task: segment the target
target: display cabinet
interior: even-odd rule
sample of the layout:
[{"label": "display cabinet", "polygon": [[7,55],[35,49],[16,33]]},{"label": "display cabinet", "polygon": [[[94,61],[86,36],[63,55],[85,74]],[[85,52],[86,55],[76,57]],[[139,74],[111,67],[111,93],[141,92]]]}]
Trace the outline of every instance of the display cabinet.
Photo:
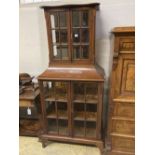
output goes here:
[{"label": "display cabinet", "polygon": [[43,125],[40,139],[44,148],[46,145],[49,140],[84,144],[95,145],[99,147],[101,153],[103,153],[104,147],[103,112],[103,95],[104,73],[103,69],[96,64],[95,59],[95,43],[94,39],[96,10],[99,4],[97,3],[90,3],[92,4],[77,5],[45,6],[41,7],[44,9],[47,27],[47,31],[49,50],[49,68],[38,77],[41,95],[42,118],[41,120]]}]

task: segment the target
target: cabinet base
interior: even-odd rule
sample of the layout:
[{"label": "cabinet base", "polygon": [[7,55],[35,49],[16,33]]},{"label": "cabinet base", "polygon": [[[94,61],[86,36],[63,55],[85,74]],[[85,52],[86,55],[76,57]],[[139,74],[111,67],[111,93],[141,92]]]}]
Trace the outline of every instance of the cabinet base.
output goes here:
[{"label": "cabinet base", "polygon": [[42,136],[41,134],[39,138],[42,143],[42,146],[43,148],[47,146],[49,141],[55,141],[64,142],[69,143],[67,142],[71,143],[84,144],[93,145],[97,146],[100,150],[101,155],[103,155],[105,150],[104,149],[104,142],[101,140],[84,139],[80,138],[74,138],[62,136],[58,136],[43,134]]}]

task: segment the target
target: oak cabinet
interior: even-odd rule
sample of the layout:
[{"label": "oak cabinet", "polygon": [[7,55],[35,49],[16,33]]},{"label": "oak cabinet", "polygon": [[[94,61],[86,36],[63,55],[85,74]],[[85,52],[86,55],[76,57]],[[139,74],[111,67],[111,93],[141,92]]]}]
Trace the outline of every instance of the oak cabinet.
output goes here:
[{"label": "oak cabinet", "polygon": [[114,36],[114,48],[113,63],[112,70],[110,87],[109,114],[108,136],[111,143],[111,153],[115,155],[116,154],[124,155],[125,154],[134,154],[134,145],[135,138],[134,140],[135,130],[135,118],[134,120],[135,114],[135,42],[134,37],[135,39],[135,34],[134,27],[116,27],[118,28],[114,28],[113,32]]},{"label": "oak cabinet", "polygon": [[42,131],[40,135],[40,139],[44,147],[46,146],[47,142],[51,140],[53,141],[70,142],[74,143],[95,145],[99,147],[101,153],[103,153],[104,143],[103,111],[103,96],[104,74],[104,70],[95,63],[95,35],[94,37],[95,29],[95,22],[96,10],[99,4],[97,3],[91,3],[89,4],[54,6],[50,7],[46,6],[41,7],[44,9],[46,21],[49,50],[49,67],[38,77],[40,89],[42,115],[41,119],[42,125]]}]

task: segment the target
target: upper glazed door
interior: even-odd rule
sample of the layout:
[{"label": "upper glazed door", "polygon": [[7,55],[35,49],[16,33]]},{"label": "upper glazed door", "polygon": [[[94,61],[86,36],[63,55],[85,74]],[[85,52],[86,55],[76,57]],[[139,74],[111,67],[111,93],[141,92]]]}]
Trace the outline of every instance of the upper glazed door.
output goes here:
[{"label": "upper glazed door", "polygon": [[64,8],[58,9],[54,8],[50,9],[44,9],[46,18],[48,36],[49,50],[49,65],[57,63],[77,63],[90,64],[94,63],[94,57],[95,53],[94,48],[94,41],[95,13],[95,9],[94,9],[87,7],[76,7],[72,8]]}]

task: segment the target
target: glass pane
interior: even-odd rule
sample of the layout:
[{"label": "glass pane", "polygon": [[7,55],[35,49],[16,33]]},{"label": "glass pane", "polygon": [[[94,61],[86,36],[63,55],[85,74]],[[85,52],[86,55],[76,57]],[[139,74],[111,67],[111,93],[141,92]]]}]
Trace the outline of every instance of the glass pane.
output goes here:
[{"label": "glass pane", "polygon": [[51,21],[51,28],[53,29],[58,27],[58,14],[56,13],[52,13],[52,15],[50,15]]},{"label": "glass pane", "polygon": [[84,123],[83,121],[74,121],[74,136],[80,137],[84,137],[85,136],[85,132]]},{"label": "glass pane", "polygon": [[57,133],[58,129],[57,131],[57,126],[56,119],[48,119],[47,124],[48,122],[48,131],[52,133]]},{"label": "glass pane", "polygon": [[73,11],[72,16],[72,23],[73,27],[79,27],[80,25],[80,16],[79,11]]},{"label": "glass pane", "polygon": [[60,101],[67,100],[67,83],[63,82],[55,82],[55,88],[56,100]]},{"label": "glass pane", "polygon": [[84,107],[84,103],[74,103],[74,120],[84,120],[85,118]]},{"label": "glass pane", "polygon": [[85,29],[81,29],[82,33],[81,35],[82,37],[82,42],[84,42],[88,43],[89,41],[89,32],[87,28],[83,28]]},{"label": "glass pane", "polygon": [[97,104],[88,104],[87,102],[86,107],[86,112],[87,110],[86,115],[86,120],[89,121],[96,121],[97,115]]},{"label": "glass pane", "polygon": [[67,47],[64,46],[62,47],[61,48],[61,52],[63,61],[64,60],[68,60],[69,59],[68,52],[68,47],[66,46]]},{"label": "glass pane", "polygon": [[54,59],[61,59],[61,54],[60,47],[55,45],[53,47],[53,53]]},{"label": "glass pane", "polygon": [[59,13],[60,19],[60,27],[67,27],[67,16],[66,12],[61,12]]},{"label": "glass pane", "polygon": [[84,59],[88,59],[89,55],[88,51],[89,47],[90,46],[82,46],[82,56],[80,56]]},{"label": "glass pane", "polygon": [[59,43],[59,31],[57,30],[52,30],[52,42],[55,43]]},{"label": "glass pane", "polygon": [[74,102],[85,102],[84,89],[84,84],[82,83],[74,83]]},{"label": "glass pane", "polygon": [[54,99],[54,91],[53,82],[49,81],[44,81],[43,83],[43,87],[44,91],[43,89],[45,95],[46,96],[44,96],[46,101],[50,101],[48,100],[51,99],[50,102],[52,100],[53,102]]},{"label": "glass pane", "polygon": [[88,26],[88,19],[89,15],[88,17],[88,11],[84,11],[83,13],[82,11],[82,26]]},{"label": "glass pane", "polygon": [[91,103],[97,103],[98,101],[98,85],[94,83],[89,83],[88,85],[87,83],[86,90],[86,102]]},{"label": "glass pane", "polygon": [[76,46],[74,47],[73,48],[73,59],[80,59],[80,46]]},{"label": "glass pane", "polygon": [[67,110],[67,102],[57,102],[58,114],[58,118],[61,119],[68,119]]},{"label": "glass pane", "polygon": [[[55,102],[53,101],[46,101],[46,110],[47,118],[56,118],[56,109]],[[50,98],[46,99],[49,100],[50,100]]]},{"label": "glass pane", "polygon": [[67,30],[60,30],[60,42],[63,43],[67,43],[68,41],[67,36],[68,38],[67,34]]},{"label": "glass pane", "polygon": [[80,42],[80,29],[73,29],[73,42]]},{"label": "glass pane", "polygon": [[87,122],[86,125],[86,137],[93,138],[97,137],[96,136],[96,123],[94,122]]},{"label": "glass pane", "polygon": [[69,134],[68,125],[68,121],[66,120],[60,120],[58,121],[59,127],[59,134],[62,135],[68,135]]}]

